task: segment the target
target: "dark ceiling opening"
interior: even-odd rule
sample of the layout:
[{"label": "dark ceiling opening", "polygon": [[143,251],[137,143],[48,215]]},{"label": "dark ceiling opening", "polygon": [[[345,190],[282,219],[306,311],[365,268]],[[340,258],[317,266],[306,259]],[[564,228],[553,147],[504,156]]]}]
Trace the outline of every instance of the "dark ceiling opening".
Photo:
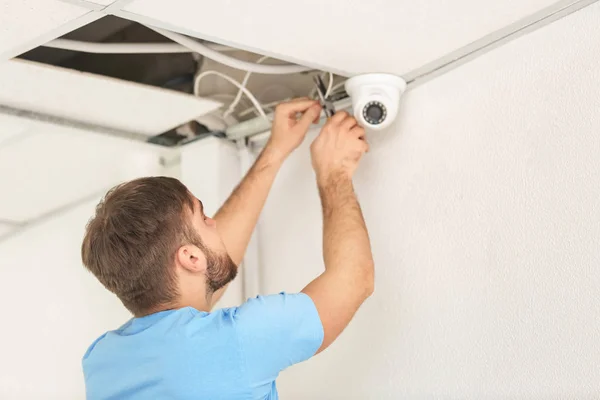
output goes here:
[{"label": "dark ceiling opening", "polygon": [[[42,46],[23,54],[18,58],[96,74],[143,84],[175,90],[192,94],[193,78],[202,61],[202,56],[191,53],[161,54],[93,54],[46,47]],[[170,43],[169,39],[138,23],[112,16],[107,16],[65,35],[61,38],[79,41],[113,43]]]}]

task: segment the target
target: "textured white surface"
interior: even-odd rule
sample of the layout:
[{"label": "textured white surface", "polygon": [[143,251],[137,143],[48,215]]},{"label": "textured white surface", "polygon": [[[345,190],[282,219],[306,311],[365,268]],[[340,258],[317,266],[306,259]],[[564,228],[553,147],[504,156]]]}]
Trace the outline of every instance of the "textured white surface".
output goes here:
[{"label": "textured white surface", "polygon": [[[600,8],[597,4],[525,37],[407,93],[398,125],[384,134],[370,134],[371,151],[364,160],[355,181],[372,240],[376,264],[376,294],[370,298],[337,343],[315,359],[285,371],[278,384],[283,399],[536,399],[563,398],[592,399],[600,397],[600,297],[597,292],[600,285],[600,134]],[[261,222],[264,288],[267,293],[299,290],[322,270],[320,209],[308,152],[309,140],[286,164],[275,185]]]},{"label": "textured white surface", "polygon": [[0,218],[16,221],[26,221],[98,192],[118,182],[148,171],[158,171],[160,167],[158,148],[153,146],[131,145],[127,142],[107,136],[93,134],[76,130],[61,129],[43,124],[34,124],[27,134],[0,147],[0,186],[3,190],[0,200]]},{"label": "textured white surface", "polygon": [[1,223],[0,224],[0,237],[10,232],[14,229],[14,226],[12,225]]},{"label": "textured white surface", "polygon": [[[81,266],[80,249],[85,225],[93,212],[99,197],[76,208],[70,212],[0,243],[0,302],[14,306],[5,307],[4,315],[11,323],[4,325],[0,347],[2,358],[0,365],[0,399],[15,400],[46,399],[51,400],[76,400],[85,398],[84,383],[81,366],[81,360],[88,346],[105,331],[118,328],[131,316],[117,298],[105,289]],[[40,198],[38,202],[43,203],[44,199]]]},{"label": "textured white surface", "polygon": [[110,5],[116,1],[117,0],[87,0],[92,3],[93,3],[107,6]]},{"label": "textured white surface", "polygon": [[0,103],[15,107],[124,130],[150,135],[158,134],[169,130],[179,125],[218,108],[220,103],[177,92],[129,82],[21,60],[12,60],[0,63]]},{"label": "textured white surface", "polygon": [[[0,242],[0,282],[4,283],[0,291],[0,302],[7,304],[18,302],[18,307],[8,307],[3,316],[11,321],[10,328],[2,331],[0,373],[0,399],[42,399],[57,400],[86,398],[81,367],[81,358],[92,341],[108,330],[116,329],[131,317],[116,297],[107,291],[81,265],[80,248],[85,226],[102,194],[96,197],[69,211]],[[62,164],[61,176],[46,177],[38,175],[30,178],[38,192],[32,195],[18,194],[24,203],[36,203],[38,210],[62,194],[73,198],[79,195],[72,192],[78,187],[84,190],[89,187],[88,180],[98,186],[144,175],[172,175],[150,161],[156,158],[144,151],[137,151],[131,146],[118,146],[119,142],[111,144],[112,153],[102,142],[87,142],[87,146],[63,149],[67,143],[58,143],[55,148],[49,145],[46,151],[58,158],[54,160],[30,158],[29,162],[56,172]],[[181,180],[205,203],[208,212],[213,213],[238,181],[238,168],[235,148],[219,140],[210,139],[187,146],[183,152],[182,171],[186,177]],[[230,286],[220,305],[238,305],[241,301],[241,278]],[[71,160],[60,161],[59,157],[69,153],[67,149],[81,154],[83,165]],[[13,197],[14,186],[1,193],[3,202],[7,193]],[[76,177],[69,169],[76,165],[82,176]],[[5,153],[0,153],[0,171],[6,171],[3,161]],[[112,160],[112,164],[98,165],[99,158]],[[103,156],[93,156],[86,148],[96,151]],[[30,179],[20,179],[19,183],[27,186]],[[23,163],[12,167],[16,171],[25,167]],[[95,162],[89,158],[96,158],[96,170],[89,169]],[[44,186],[45,178],[53,183]],[[0,182],[1,187],[7,188],[6,182]],[[39,260],[32,261],[34,254]],[[32,376],[37,377],[33,385]]]},{"label": "textured white surface", "polygon": [[28,131],[30,127],[28,123],[22,119],[6,115],[0,114],[0,153],[2,147],[22,138]]},{"label": "textured white surface", "polygon": [[[18,54],[12,54],[17,49],[21,50],[24,44],[36,42],[40,37],[44,36],[63,25],[75,20],[89,12],[86,8],[56,0],[0,0],[0,54],[10,54],[14,56]],[[37,46],[33,44],[30,48]]]},{"label": "textured white surface", "polygon": [[[202,201],[207,215],[211,216],[215,214],[241,179],[239,162],[235,146],[230,142],[215,138],[207,138],[185,146],[181,150],[181,180],[195,196]],[[232,282],[220,301],[217,307],[228,307],[240,305],[243,301],[242,294],[243,289],[242,280],[242,271],[237,278]]]},{"label": "textured white surface", "polygon": [[504,27],[555,2],[557,0],[513,0],[501,1],[457,0],[451,1],[439,0],[419,1],[399,0],[351,1],[341,0],[323,1],[257,0],[253,1],[237,0],[220,1],[204,0],[133,0],[124,10],[163,22],[197,36],[231,44],[311,65],[351,74],[363,72],[386,72],[402,74],[436,59],[487,34]]}]

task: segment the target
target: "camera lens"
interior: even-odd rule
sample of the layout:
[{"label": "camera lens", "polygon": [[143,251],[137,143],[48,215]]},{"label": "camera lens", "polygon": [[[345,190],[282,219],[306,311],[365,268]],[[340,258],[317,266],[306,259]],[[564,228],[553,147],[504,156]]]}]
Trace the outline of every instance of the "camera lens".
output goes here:
[{"label": "camera lens", "polygon": [[373,101],[366,104],[363,109],[363,116],[366,122],[372,125],[376,125],[380,124],[385,120],[387,115],[387,111],[385,107],[381,102]]}]

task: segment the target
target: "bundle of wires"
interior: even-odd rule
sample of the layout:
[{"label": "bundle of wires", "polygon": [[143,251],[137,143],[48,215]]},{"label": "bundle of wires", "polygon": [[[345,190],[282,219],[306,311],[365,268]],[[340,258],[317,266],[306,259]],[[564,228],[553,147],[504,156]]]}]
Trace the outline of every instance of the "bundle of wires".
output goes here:
[{"label": "bundle of wires", "polygon": [[[202,72],[195,77],[193,89],[195,95],[199,95],[200,82],[207,76],[216,75],[227,81],[238,88],[238,92],[222,115],[224,120],[233,114],[240,103],[244,94],[250,101],[252,107],[247,108],[238,113],[238,117],[244,117],[250,112],[254,112],[266,120],[270,121],[264,109],[273,107],[285,99],[262,105],[247,88],[248,81],[253,73],[270,74],[292,74],[310,71],[309,67],[291,64],[285,65],[266,65],[262,63],[271,57],[262,56],[254,63],[243,61],[227,55],[223,52],[237,50],[230,47],[214,44],[205,44],[181,34],[154,27],[147,27],[174,41],[176,43],[92,43],[61,39],[57,39],[46,44],[43,46],[92,53],[134,54],[153,53],[172,53],[195,52],[203,55],[213,60],[228,66],[247,71],[241,83],[229,76],[218,71],[210,70]],[[334,78],[332,73],[328,71],[329,81],[326,97],[342,86],[344,82],[333,86]],[[317,94],[313,91],[308,95],[313,98]]]}]

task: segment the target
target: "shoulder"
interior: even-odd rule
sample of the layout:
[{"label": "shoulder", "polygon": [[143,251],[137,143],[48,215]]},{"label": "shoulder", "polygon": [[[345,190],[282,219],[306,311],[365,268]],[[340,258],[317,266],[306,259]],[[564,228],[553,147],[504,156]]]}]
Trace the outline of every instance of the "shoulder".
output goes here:
[{"label": "shoulder", "polygon": [[106,337],[106,336],[112,334],[110,333],[115,333],[119,334],[125,330],[131,325],[134,320],[135,319],[131,318],[125,323],[116,329],[107,331],[93,341],[88,347],[84,354],[83,358],[84,362],[91,354],[94,350]]},{"label": "shoulder", "polygon": [[244,304],[232,310],[234,318],[242,317],[246,314],[253,313],[284,312],[289,313],[302,312],[314,310],[316,312],[316,308],[311,298],[307,295],[303,293],[291,293],[282,292],[272,295],[259,295],[253,298],[248,299]]},{"label": "shoulder", "polygon": [[98,343],[106,336],[108,332],[106,332],[103,334],[92,342],[92,343],[87,349],[84,354],[83,359],[84,362],[90,355]]},{"label": "shoulder", "polygon": [[244,370],[248,374],[252,387],[260,387],[262,397],[269,389],[271,384],[282,370],[292,365],[306,360],[314,355],[322,343],[323,337],[323,328],[315,305],[310,297],[302,293],[289,294],[284,292],[275,295],[259,296],[249,299],[243,304],[230,312],[242,358]]},{"label": "shoulder", "polygon": [[236,330],[243,339],[250,340],[267,335],[272,341],[279,337],[283,340],[306,340],[310,342],[321,342],[323,335],[323,329],[319,315],[315,305],[311,298],[303,293],[288,293],[282,292],[274,295],[258,296],[247,300],[244,304],[232,311],[232,320]]}]

